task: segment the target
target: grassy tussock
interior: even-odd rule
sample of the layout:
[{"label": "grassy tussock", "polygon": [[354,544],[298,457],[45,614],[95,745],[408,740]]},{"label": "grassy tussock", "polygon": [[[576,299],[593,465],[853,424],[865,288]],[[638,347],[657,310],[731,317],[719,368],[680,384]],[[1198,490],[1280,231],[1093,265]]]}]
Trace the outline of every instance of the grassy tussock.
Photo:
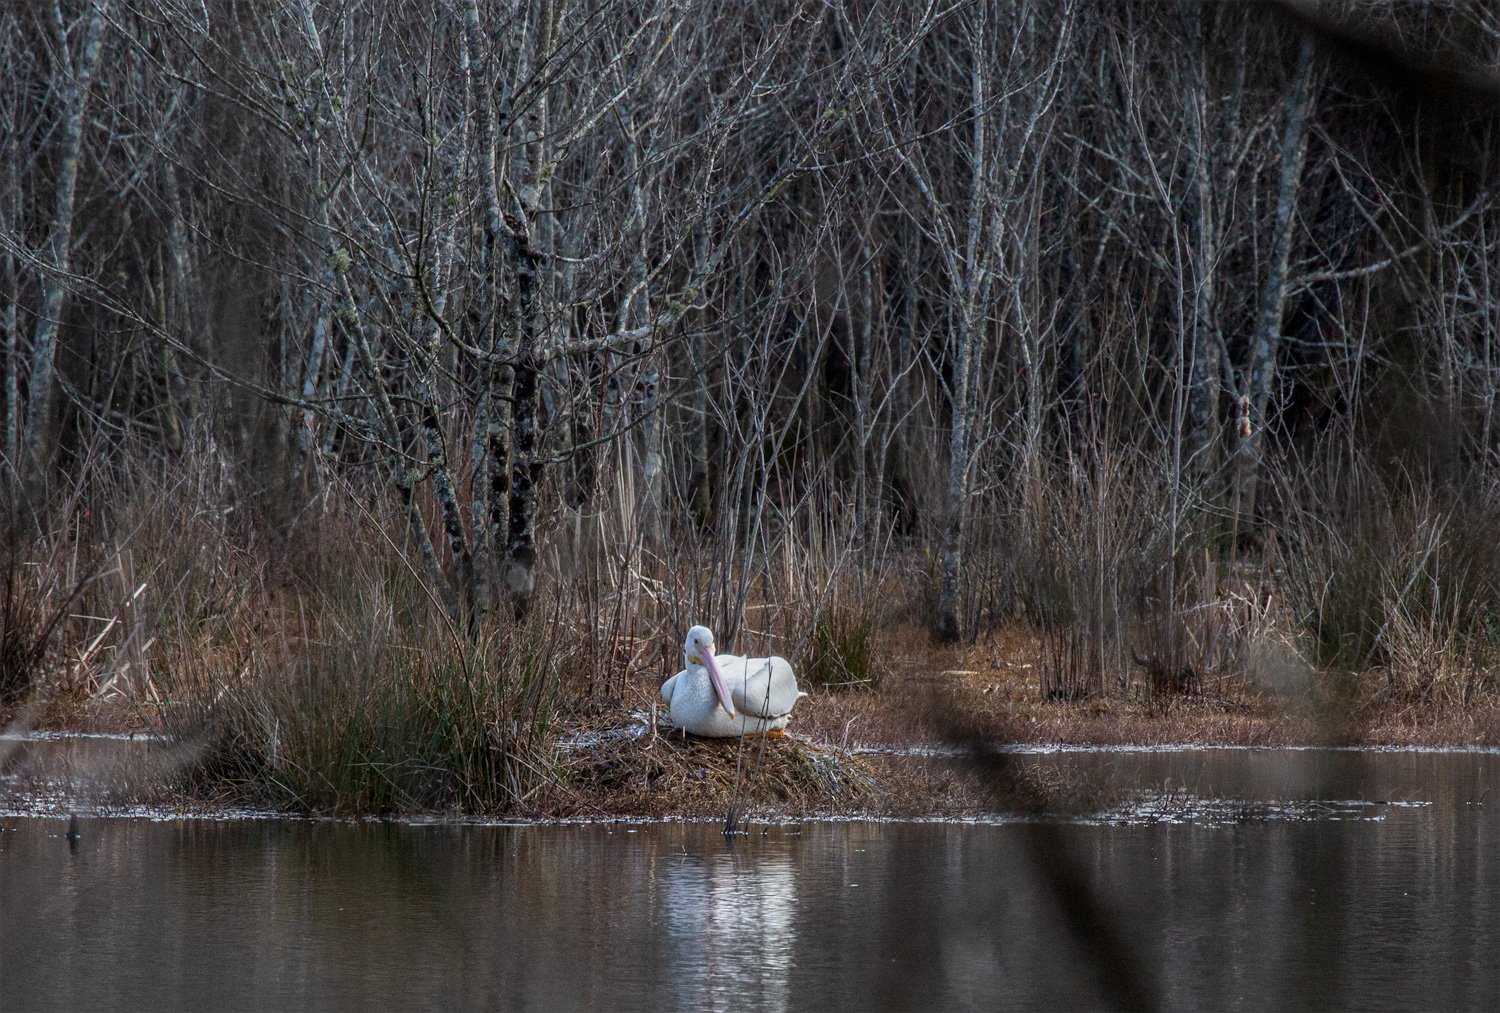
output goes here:
[{"label": "grassy tussock", "polygon": [[876,686],[884,673],[883,654],[879,636],[879,619],[874,606],[834,604],[825,608],[814,620],[800,670],[800,678],[808,685],[831,690],[868,689]]},{"label": "grassy tussock", "polygon": [[1243,674],[1246,643],[1254,634],[1251,609],[1244,607],[1253,597],[1216,551],[1212,533],[1194,489],[1183,488],[1174,501],[1159,464],[1138,454],[1104,455],[1053,466],[1027,488],[1018,521],[989,537],[1011,564],[1000,572],[1009,585],[994,596],[1015,602],[1011,615],[1025,616],[1040,631],[1039,690],[1046,699],[1079,701],[1124,692],[1151,698],[1201,692],[1213,681]]},{"label": "grassy tussock", "polygon": [[538,613],[531,621],[460,637],[399,553],[392,535],[363,518],[333,516],[322,520],[317,540],[340,547],[340,553],[304,562],[306,569],[270,581],[262,555],[228,549],[218,552],[219,572],[236,591],[227,597],[212,574],[181,584],[168,621],[177,627],[156,659],[157,715],[175,735],[203,742],[205,758],[190,778],[205,791],[226,791],[251,804],[322,813],[359,814],[454,810],[488,813],[516,810],[554,776],[553,737],[562,672],[571,659],[561,648],[565,637],[553,614]]},{"label": "grassy tussock", "polygon": [[65,612],[55,602],[55,589],[44,586],[40,568],[26,566],[16,536],[7,534],[0,548],[0,705],[14,703],[26,697],[41,680],[50,640]]},{"label": "grassy tussock", "polygon": [[1495,688],[1494,668],[1500,656],[1500,547],[1493,533],[1500,529],[1500,492],[1492,488],[1431,488],[1363,466],[1332,473],[1316,488],[1318,496],[1302,498],[1325,506],[1295,510],[1278,556],[1277,572],[1309,654],[1326,668],[1365,673],[1380,680],[1393,699],[1457,707]]},{"label": "grassy tussock", "polygon": [[422,626],[396,621],[392,613],[378,609],[354,614],[338,611],[330,631],[321,638],[255,651],[238,672],[209,668],[175,682],[180,707],[168,724],[210,742],[208,758],[198,776],[207,785],[232,785],[240,796],[261,805],[312,812],[351,814],[458,810],[481,813],[514,811],[554,777],[552,740],[560,661],[552,641],[531,628],[487,637],[476,644],[431,644]]},{"label": "grassy tussock", "polygon": [[64,508],[65,520],[57,534],[28,540],[18,517],[0,532],[0,709],[25,704],[28,710],[75,715],[89,696],[90,681],[110,652],[105,642],[119,622],[95,617],[100,585],[107,574],[108,562],[100,546],[87,538],[77,502],[71,499]]},{"label": "grassy tussock", "polygon": [[[468,813],[514,811],[557,776],[554,740],[563,673],[582,638],[569,636],[556,611],[537,610],[533,620],[459,636],[434,601],[403,548],[399,525],[385,525],[354,497],[336,495],[279,532],[245,503],[224,469],[205,456],[160,473],[141,468],[89,511],[99,522],[72,524],[61,549],[34,542],[11,573],[6,649],[41,657],[9,670],[28,674],[11,695],[31,720],[76,725],[92,721],[158,729],[189,745],[172,777],[195,792],[237,803],[316,813],[370,814],[462,809]],[[63,567],[57,558],[91,561]]]}]

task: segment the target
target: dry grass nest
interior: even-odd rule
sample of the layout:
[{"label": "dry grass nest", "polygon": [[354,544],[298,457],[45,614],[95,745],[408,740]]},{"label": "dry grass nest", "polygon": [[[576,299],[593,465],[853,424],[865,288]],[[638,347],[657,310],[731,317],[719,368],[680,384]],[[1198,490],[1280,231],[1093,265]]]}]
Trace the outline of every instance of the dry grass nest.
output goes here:
[{"label": "dry grass nest", "polygon": [[561,744],[565,781],[551,807],[558,816],[660,817],[721,818],[732,808],[744,817],[799,818],[815,815],[853,815],[878,809],[886,789],[882,777],[872,763],[838,748],[789,733],[776,738],[700,739],[660,725],[652,728],[649,719],[632,725],[576,734]]}]

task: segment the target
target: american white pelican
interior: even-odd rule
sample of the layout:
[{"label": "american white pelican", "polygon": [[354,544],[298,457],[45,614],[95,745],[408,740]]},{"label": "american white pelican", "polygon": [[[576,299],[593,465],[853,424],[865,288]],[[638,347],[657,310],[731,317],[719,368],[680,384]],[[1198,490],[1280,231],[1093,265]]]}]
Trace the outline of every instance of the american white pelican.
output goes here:
[{"label": "american white pelican", "polygon": [[666,681],[660,689],[674,726],[702,737],[731,737],[752,734],[780,735],[787,724],[793,706],[806,693],[799,692],[792,666],[782,657],[754,658],[715,654],[713,633],[703,625],[690,628],[684,645],[685,669]]}]

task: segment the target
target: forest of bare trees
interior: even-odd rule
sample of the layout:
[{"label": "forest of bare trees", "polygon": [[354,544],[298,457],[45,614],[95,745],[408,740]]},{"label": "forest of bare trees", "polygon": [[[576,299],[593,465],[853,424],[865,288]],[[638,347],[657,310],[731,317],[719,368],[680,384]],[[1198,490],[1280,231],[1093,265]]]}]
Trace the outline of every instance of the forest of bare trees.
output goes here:
[{"label": "forest of bare trees", "polygon": [[[798,647],[826,610],[878,610],[896,598],[942,639],[971,638],[1018,618],[1054,632],[1054,673],[1065,693],[1104,687],[1137,664],[1190,678],[1212,661],[1199,620],[1234,587],[1243,610],[1283,608],[1310,658],[1354,667],[1395,662],[1396,643],[1471,642],[1470,668],[1500,625],[1500,418],[1500,133],[1500,23],[1487,5],[1309,1],[1276,5],[1001,0],[721,3],[692,0],[11,0],[0,8],[0,321],[4,327],[3,468],[11,599],[25,581],[54,580],[56,594],[93,596],[138,670],[164,666],[165,602],[225,573],[184,626],[234,611],[245,571],[276,588],[275,559],[338,554],[361,524],[416,579],[438,622],[461,641],[583,597],[597,616],[651,607],[667,631],[703,616],[733,633],[757,601],[798,597],[802,609],[771,632]],[[631,661],[613,640],[591,664]]]}]

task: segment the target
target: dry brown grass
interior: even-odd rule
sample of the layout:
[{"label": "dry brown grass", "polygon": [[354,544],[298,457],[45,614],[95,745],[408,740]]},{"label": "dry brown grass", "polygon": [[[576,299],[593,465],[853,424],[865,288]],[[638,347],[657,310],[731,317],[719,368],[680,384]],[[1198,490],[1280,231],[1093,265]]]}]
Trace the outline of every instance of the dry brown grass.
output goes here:
[{"label": "dry brown grass", "polygon": [[[204,482],[148,488],[124,508],[107,538],[81,523],[22,552],[10,588],[13,616],[59,616],[8,715],[29,726],[98,730],[172,727],[203,747],[181,761],[188,773],[177,789],[220,801],[346,813],[444,810],[560,817],[794,818],[815,815],[963,816],[998,809],[1071,809],[1097,803],[1101,789],[1028,772],[999,779],[971,761],[916,757],[912,746],[986,748],[998,744],[1237,744],[1492,745],[1500,742],[1500,697],[1479,653],[1460,650],[1471,626],[1411,607],[1386,623],[1384,664],[1356,674],[1315,666],[1305,623],[1267,589],[1275,574],[1240,565],[1230,580],[1203,562],[1193,601],[1174,621],[1194,677],[1173,689],[1141,668],[1090,681],[1090,694],[1072,700],[1047,697],[1048,635],[1024,621],[1001,623],[969,646],[934,645],[911,590],[922,582],[920,562],[885,567],[878,576],[834,580],[846,564],[811,537],[784,547],[785,573],[770,565],[748,585],[745,616],[732,649],[781,653],[841,675],[808,682],[788,737],[779,740],[701,741],[656,732],[622,734],[652,711],[660,681],[677,666],[681,626],[732,607],[709,593],[690,557],[602,565],[553,580],[535,625],[461,643],[434,615],[412,568],[390,557],[400,526],[380,530],[366,513],[330,507],[303,528],[271,535],[266,526],[222,505],[231,495]],[[1150,659],[1154,626],[1135,620],[1121,627],[1122,646]],[[599,736],[583,749],[560,746],[582,732]],[[11,623],[22,649],[35,622]]]},{"label": "dry brown grass", "polygon": [[1169,695],[1118,692],[1074,701],[1045,699],[1039,682],[1046,651],[1041,634],[1022,626],[1009,626],[977,645],[966,647],[936,647],[916,629],[897,629],[888,634],[889,673],[879,689],[866,693],[818,694],[799,711],[797,727],[806,734],[836,743],[898,745],[978,740],[1014,743],[1081,743],[1094,744],[1207,743],[1268,744],[1295,734],[1293,715],[1283,703],[1240,680],[1222,680],[1195,694]]},{"label": "dry brown grass", "polygon": [[1108,745],[1196,744],[1273,746],[1278,744],[1455,745],[1500,745],[1500,698],[1484,697],[1457,705],[1390,694],[1384,673],[1372,672],[1359,676],[1305,670],[1298,681],[1275,670],[1291,664],[1277,645],[1257,645],[1249,671],[1207,681],[1200,692],[1174,695],[1122,690],[1074,701],[1046,699],[1040,689],[1040,668],[1046,656],[1042,635],[1026,626],[1012,624],[972,647],[934,646],[917,627],[897,628],[886,632],[887,675],[878,689],[859,693],[817,693],[800,707],[793,727],[813,740],[845,746],[875,745],[896,746],[958,742]]},{"label": "dry brown grass", "polygon": [[[586,747],[559,749],[552,779],[512,811],[541,817],[660,817],[780,819],[817,815],[966,816],[994,810],[1085,809],[1101,801],[1099,786],[1049,781],[1033,772],[999,781],[960,760],[904,755],[900,750],[932,745],[1055,744],[1235,744],[1492,745],[1500,741],[1500,700],[1483,697],[1458,706],[1441,697],[1426,699],[1391,693],[1384,672],[1286,680],[1222,677],[1196,694],[1166,695],[1124,690],[1075,701],[1044,698],[1039,669],[1046,657],[1043,636],[1025,625],[1009,625],[974,646],[935,646],[919,625],[883,626],[879,648],[885,675],[878,685],[850,690],[815,688],[795,713],[791,734],[776,740],[702,740],[648,727],[660,675],[652,665],[628,670],[617,694],[584,696],[566,703],[552,728],[563,737],[596,736]],[[248,649],[273,637],[284,652],[303,640],[270,616],[306,615],[310,603],[290,603],[284,587],[234,621],[234,635],[198,658],[203,669],[224,671],[236,644]],[[132,710],[75,692],[42,722],[77,727],[139,727],[150,708]],[[193,789],[207,797],[244,801],[201,778]],[[1260,646],[1250,654],[1268,672],[1283,655]],[[187,656],[174,650],[171,661],[181,665]]]}]

